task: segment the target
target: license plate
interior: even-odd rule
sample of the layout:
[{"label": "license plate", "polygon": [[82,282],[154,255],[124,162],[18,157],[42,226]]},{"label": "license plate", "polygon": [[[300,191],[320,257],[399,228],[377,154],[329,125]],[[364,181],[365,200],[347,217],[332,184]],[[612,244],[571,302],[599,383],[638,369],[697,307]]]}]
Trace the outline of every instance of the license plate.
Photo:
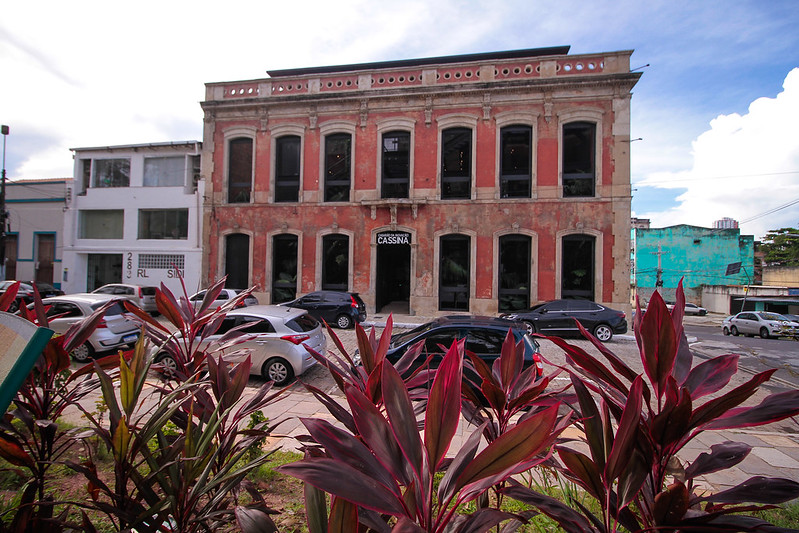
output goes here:
[{"label": "license plate", "polygon": [[133,334],[122,337],[122,341],[125,343],[132,343],[137,341],[139,336],[137,335],[139,334]]}]

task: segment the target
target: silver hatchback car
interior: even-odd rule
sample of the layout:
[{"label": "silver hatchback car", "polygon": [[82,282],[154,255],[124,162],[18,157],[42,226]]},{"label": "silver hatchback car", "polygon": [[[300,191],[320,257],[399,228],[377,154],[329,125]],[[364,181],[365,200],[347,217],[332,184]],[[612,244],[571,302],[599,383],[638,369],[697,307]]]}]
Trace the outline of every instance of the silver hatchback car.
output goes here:
[{"label": "silver hatchback car", "polygon": [[722,324],[722,331],[725,336],[731,334],[735,336],[741,334],[749,336],[760,335],[761,338],[780,337],[795,337],[799,336],[799,324],[789,320],[785,317],[777,313],[762,311],[747,311],[725,318]]},{"label": "silver hatchback car", "polygon": [[[122,304],[118,301],[106,310],[103,318],[89,338],[84,344],[74,349],[70,354],[75,361],[82,362],[88,361],[96,353],[108,352],[120,348],[128,348],[133,346],[138,339],[140,331],[138,323],[126,316],[126,312]],[[109,301],[121,299],[112,295],[87,293],[58,296],[43,299],[43,304],[48,307],[46,313],[50,328],[58,334],[63,334],[74,324],[89,317],[96,310]]]},{"label": "silver hatchback car", "polygon": [[[249,355],[252,361],[251,375],[260,375],[265,379],[274,381],[277,386],[283,386],[305,372],[317,362],[309,353],[307,347],[321,354],[326,352],[327,340],[320,323],[305,311],[301,309],[270,305],[253,305],[229,311],[216,334],[204,338],[199,347],[204,348],[211,343],[220,339],[224,333],[235,327],[249,323],[253,325],[241,331],[254,336],[250,339],[229,348],[222,353],[231,354],[224,358],[229,363],[239,362]],[[155,362],[163,364],[166,370],[177,367],[171,353],[161,351],[155,355]]]}]

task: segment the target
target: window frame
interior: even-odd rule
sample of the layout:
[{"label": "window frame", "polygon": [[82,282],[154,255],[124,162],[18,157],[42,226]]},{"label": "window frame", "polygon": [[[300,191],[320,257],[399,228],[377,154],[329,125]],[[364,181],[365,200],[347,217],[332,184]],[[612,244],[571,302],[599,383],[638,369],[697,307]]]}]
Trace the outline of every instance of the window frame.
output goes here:
[{"label": "window frame", "polygon": [[[450,127],[442,128],[439,135],[440,141],[440,148],[439,152],[440,198],[444,200],[472,199],[474,164],[474,142],[475,128],[459,125],[455,125]],[[457,146],[449,147],[448,143],[457,143],[457,135],[465,137],[465,141],[467,153],[461,158],[464,162],[458,169],[448,170],[447,165],[448,159],[445,155],[452,149],[458,150]],[[466,193],[445,193],[450,186],[467,183]]]},{"label": "window frame", "polygon": [[[468,311],[471,305],[473,280],[472,271],[474,267],[473,253],[475,240],[472,235],[464,233],[450,233],[438,236],[437,270],[438,274],[438,311]],[[448,242],[455,243],[459,241],[466,244],[465,254],[466,264],[460,266],[465,266],[466,274],[465,285],[444,285],[444,259],[451,259],[449,251],[445,249]],[[453,294],[455,305],[446,307],[442,302],[451,300],[447,298],[442,298],[442,295]],[[458,306],[458,295],[465,296],[465,304]]]},{"label": "window frame", "polygon": [[[562,197],[567,198],[574,198],[595,197],[597,188],[597,125],[594,121],[576,120],[563,123],[560,128],[561,146],[561,181]],[[566,130],[582,130],[582,132],[589,132],[590,136],[586,135],[586,139],[583,144],[585,148],[580,151],[588,154],[581,153],[579,157],[570,158],[570,162],[578,159],[587,159],[588,166],[591,171],[575,172],[567,172],[567,158],[570,154],[566,153],[575,149],[566,144]],[[586,193],[585,184],[589,184],[590,194]],[[569,191],[575,189],[574,193]]]},{"label": "window frame", "polygon": [[[186,187],[187,167],[187,157],[184,155],[179,155],[177,156],[157,156],[145,157],[143,163],[143,168],[142,187]],[[151,164],[155,161],[166,161],[168,160],[181,161],[180,165],[182,170],[179,183],[171,183],[163,184],[159,181],[155,183],[148,183],[148,163]],[[168,172],[174,169],[167,169],[167,175],[172,175]],[[159,173],[156,178],[160,178],[163,174]]]},{"label": "window frame", "polygon": [[[323,198],[323,202],[349,202],[351,198],[353,178],[352,175],[353,163],[353,134],[349,132],[335,131],[328,134],[324,134],[324,138],[322,154]],[[330,150],[331,141],[336,140],[340,141],[346,139],[348,145],[344,159],[346,170],[338,174],[335,179],[330,179],[331,169],[332,166],[329,159],[331,155]],[[346,188],[346,197],[342,199],[331,199],[331,188]]]},{"label": "window frame", "polygon": [[[137,240],[187,240],[189,231],[189,208],[174,208],[160,209],[148,208],[148,209],[138,209],[138,219]],[[143,232],[145,220],[144,214],[151,216],[160,212],[164,218],[163,223],[164,228],[163,237],[144,236]],[[166,230],[170,227],[178,229],[178,235],[174,237],[167,237]],[[172,221],[168,220],[170,214],[176,214],[177,218],[174,225],[169,226]],[[149,220],[149,230],[152,235],[152,220]]]},{"label": "window frame", "polygon": [[[320,290],[331,290],[348,292],[351,285],[353,265],[352,259],[353,237],[351,234],[342,232],[329,232],[320,236],[320,255],[319,284]],[[346,240],[347,252],[346,250],[347,261],[345,279],[345,283],[332,283],[328,278],[330,273],[326,256],[328,252],[327,248],[327,244],[332,239],[342,241]]]},{"label": "window frame", "polygon": [[[255,165],[255,141],[254,136],[243,134],[237,134],[227,137],[225,141],[226,151],[225,171],[226,179],[226,202],[232,204],[247,203],[251,203],[253,198],[254,171]],[[249,170],[247,180],[244,176],[244,170],[247,166],[246,161],[240,163],[234,160],[234,143],[241,145],[243,141],[248,141],[250,149],[249,159]],[[234,173],[234,165],[238,165],[237,166]],[[241,171],[241,176],[237,175]],[[232,181],[235,177],[236,181]]]},{"label": "window frame", "polygon": [[[533,198],[533,177],[534,173],[533,169],[534,159],[534,128],[530,125],[521,123],[517,124],[515,123],[502,126],[499,130],[498,170],[499,182],[499,198],[504,199]],[[527,158],[528,168],[526,173],[518,172],[513,172],[505,170],[505,156],[506,140],[508,136],[521,133],[523,132],[528,135],[527,142],[528,156]],[[511,194],[509,189],[512,184],[519,183],[525,182],[527,186],[526,194]]]},{"label": "window frame", "polygon": [[[381,133],[379,146],[380,156],[380,197],[383,199],[401,199],[410,198],[411,194],[411,180],[412,168],[411,163],[413,148],[413,141],[411,132],[403,129],[392,129]],[[387,138],[396,138],[398,147],[402,141],[399,139],[407,137],[407,154],[405,161],[402,165],[408,167],[404,172],[405,175],[400,177],[387,177],[387,169],[395,166],[395,164],[389,164],[386,147]],[[387,190],[395,188],[400,189],[405,188],[398,194],[388,194]],[[395,151],[399,153],[400,149]]]},{"label": "window frame", "polygon": [[[130,187],[130,181],[131,157],[125,158],[92,158],[91,181],[92,188],[121,188]],[[109,170],[113,175],[111,184],[101,185],[100,182],[99,167],[107,164],[112,165]],[[124,184],[116,184],[116,173],[121,173]],[[120,164],[122,168],[115,168]],[[125,168],[126,167],[127,174],[125,177]]]},{"label": "window frame", "polygon": [[[124,209],[82,209],[78,211],[78,239],[85,239],[112,240],[119,240],[124,238],[124,221],[125,223]],[[89,228],[96,229],[98,221],[87,221],[86,218],[88,213],[92,213],[96,214],[102,212],[112,214],[116,217],[118,216],[119,220],[112,220],[118,227],[119,233],[115,233],[111,236],[102,237],[94,236],[88,236],[86,232]]]}]

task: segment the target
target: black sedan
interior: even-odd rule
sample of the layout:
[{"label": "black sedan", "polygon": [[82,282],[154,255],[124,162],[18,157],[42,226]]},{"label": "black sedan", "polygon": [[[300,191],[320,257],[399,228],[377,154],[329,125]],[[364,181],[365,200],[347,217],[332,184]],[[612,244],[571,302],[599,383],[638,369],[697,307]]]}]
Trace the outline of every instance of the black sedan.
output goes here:
[{"label": "black sedan", "polygon": [[575,320],[601,341],[606,342],[611,340],[614,334],[625,334],[628,328],[625,312],[608,308],[591,301],[583,300],[561,299],[539,304],[527,310],[502,315],[503,318],[523,321],[527,328],[527,332],[558,336],[582,336]]},{"label": "black sedan", "polygon": [[309,293],[292,301],[278,304],[284,306],[294,307],[307,310],[310,315],[318,320],[323,320],[329,324],[334,325],[342,329],[347,329],[365,320],[367,315],[365,304],[357,293],[324,290]]},{"label": "black sedan", "polygon": [[386,356],[393,365],[416,343],[423,341],[424,345],[417,361],[421,364],[433,353],[432,367],[443,359],[444,351],[450,347],[456,339],[466,339],[465,348],[481,358],[490,366],[500,357],[502,345],[509,330],[513,332],[516,342],[524,341],[524,368],[534,365],[538,368],[536,372],[539,377],[543,371],[539,346],[533,338],[526,334],[523,324],[495,317],[457,315],[441,317],[421,325],[410,331],[393,335]]}]

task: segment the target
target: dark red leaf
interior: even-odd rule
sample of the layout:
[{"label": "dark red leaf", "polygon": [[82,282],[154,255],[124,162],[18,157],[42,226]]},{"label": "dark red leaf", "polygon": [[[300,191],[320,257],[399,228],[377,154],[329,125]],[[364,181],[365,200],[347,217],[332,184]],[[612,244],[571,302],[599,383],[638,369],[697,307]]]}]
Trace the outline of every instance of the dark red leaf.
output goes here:
[{"label": "dark red leaf", "polygon": [[332,502],[331,506],[329,519],[326,530],[320,530],[319,533],[358,533],[358,510],[357,506],[350,502],[341,498],[332,498]]},{"label": "dark red leaf", "polygon": [[[767,382],[777,369],[770,369],[754,376],[747,382],[717,398],[711,400],[694,410],[690,423],[690,427],[697,428],[705,424],[712,423],[731,409],[738,406],[752,395],[762,383]],[[716,429],[722,429],[717,426]]]},{"label": "dark red leaf", "polygon": [[576,511],[559,500],[554,498],[534,491],[517,483],[512,481],[510,486],[502,489],[502,493],[514,499],[532,506],[555,521],[566,533],[583,533],[597,531],[586,518]]},{"label": "dark red leaf", "polygon": [[482,508],[469,515],[457,529],[458,533],[481,533],[489,531],[503,521],[513,519],[519,519],[517,515],[491,508]]},{"label": "dark red leaf", "polygon": [[524,360],[523,355],[523,342],[516,343],[511,328],[507,333],[501,349],[500,358],[494,362],[495,369],[498,366],[500,381],[504,390],[509,391],[521,372]]},{"label": "dark red leaf", "polygon": [[[429,395],[425,420],[424,444],[427,451],[430,467],[433,471],[437,470],[440,462],[446,455],[460,420],[461,410],[461,401],[460,394],[463,370],[463,354],[465,341],[462,339],[454,342],[445,355],[436,373]],[[400,386],[401,380],[394,369],[395,381],[399,379],[400,383],[393,386]],[[384,399],[387,393],[385,388],[388,383],[384,382]]]},{"label": "dark red leaf", "polygon": [[650,454],[646,456],[638,449],[634,447],[625,467],[620,472],[617,490],[618,496],[618,508],[626,508],[639,494],[644,483],[651,474],[651,464],[646,460],[651,458]]},{"label": "dark red leaf", "polygon": [[387,416],[396,441],[402,450],[405,459],[416,474],[416,479],[421,482],[423,469],[423,448],[412,403],[401,377],[394,367],[385,363],[382,367],[382,393]]},{"label": "dark red leaf", "polygon": [[0,311],[7,311],[16,298],[20,282],[16,281],[9,286],[0,297]]},{"label": "dark red leaf", "polygon": [[664,448],[676,443],[683,439],[690,430],[689,424],[692,412],[692,404],[691,397],[687,390],[677,387],[675,380],[670,376],[667,385],[665,400],[661,409],[654,417],[649,427],[651,441],[658,444]]},{"label": "dark red leaf", "polygon": [[638,424],[641,416],[643,380],[640,375],[633,383],[630,389],[630,393],[619,423],[611,450],[604,471],[604,477],[606,481],[614,480],[620,475],[630,457],[638,435]]},{"label": "dark red leaf", "polygon": [[623,396],[627,396],[629,392],[627,387],[619,380],[617,376],[595,358],[580,348],[569,344],[559,337],[543,337],[559,346],[565,353],[570,363],[585,371],[590,378],[607,384],[619,391]]},{"label": "dark red leaf", "polygon": [[346,464],[332,459],[321,457],[313,457],[280,466],[277,470],[312,484],[324,491],[364,507],[378,512],[395,516],[401,516],[405,514],[402,501],[397,499],[391,491],[376,480]]},{"label": "dark red leaf", "polygon": [[752,407],[745,407],[729,410],[722,416],[710,422],[703,427],[707,429],[728,429],[758,426],[778,421],[799,414],[799,390],[792,390],[773,394],[765,398],[759,405]]},{"label": "dark red leaf", "polygon": [[718,391],[725,387],[729,382],[732,376],[737,372],[739,355],[735,354],[727,354],[704,361],[692,369],[682,385],[689,391],[693,400]]},{"label": "dark red leaf", "polygon": [[264,509],[256,508],[237,506],[234,511],[237,523],[239,528],[242,533],[276,533],[279,531],[269,515]]},{"label": "dark red leaf", "polygon": [[22,447],[20,442],[10,435],[0,431],[0,457],[12,464],[18,466],[26,467],[30,469],[34,469],[34,460]]},{"label": "dark red leaf", "polygon": [[584,428],[584,433],[592,456],[600,469],[604,470],[605,466],[605,459],[609,453],[606,447],[605,434],[601,417],[593,397],[585,386],[584,382],[572,373],[571,380],[580,405],[581,417]]},{"label": "dark red leaf", "polygon": [[745,502],[771,504],[783,503],[799,497],[799,483],[792,480],[780,478],[768,478],[761,476],[756,476],[730,489],[701,497],[699,501],[706,501],[716,503],[738,503]]},{"label": "dark red leaf", "polygon": [[587,492],[599,501],[604,501],[606,489],[602,482],[600,469],[590,458],[579,452],[563,447],[557,447],[558,454],[567,470],[575,479]]},{"label": "dark red leaf", "polygon": [[741,462],[751,452],[751,447],[745,443],[733,442],[726,442],[718,444],[712,445],[709,453],[705,452],[700,454],[685,470],[685,475],[689,479],[730,468]]},{"label": "dark red leaf", "polygon": [[660,294],[656,291],[651,298],[647,310],[642,319],[641,328],[636,334],[642,361],[645,371],[654,389],[655,396],[660,399],[665,391],[665,383],[672,371],[679,343],[670,314]]}]

